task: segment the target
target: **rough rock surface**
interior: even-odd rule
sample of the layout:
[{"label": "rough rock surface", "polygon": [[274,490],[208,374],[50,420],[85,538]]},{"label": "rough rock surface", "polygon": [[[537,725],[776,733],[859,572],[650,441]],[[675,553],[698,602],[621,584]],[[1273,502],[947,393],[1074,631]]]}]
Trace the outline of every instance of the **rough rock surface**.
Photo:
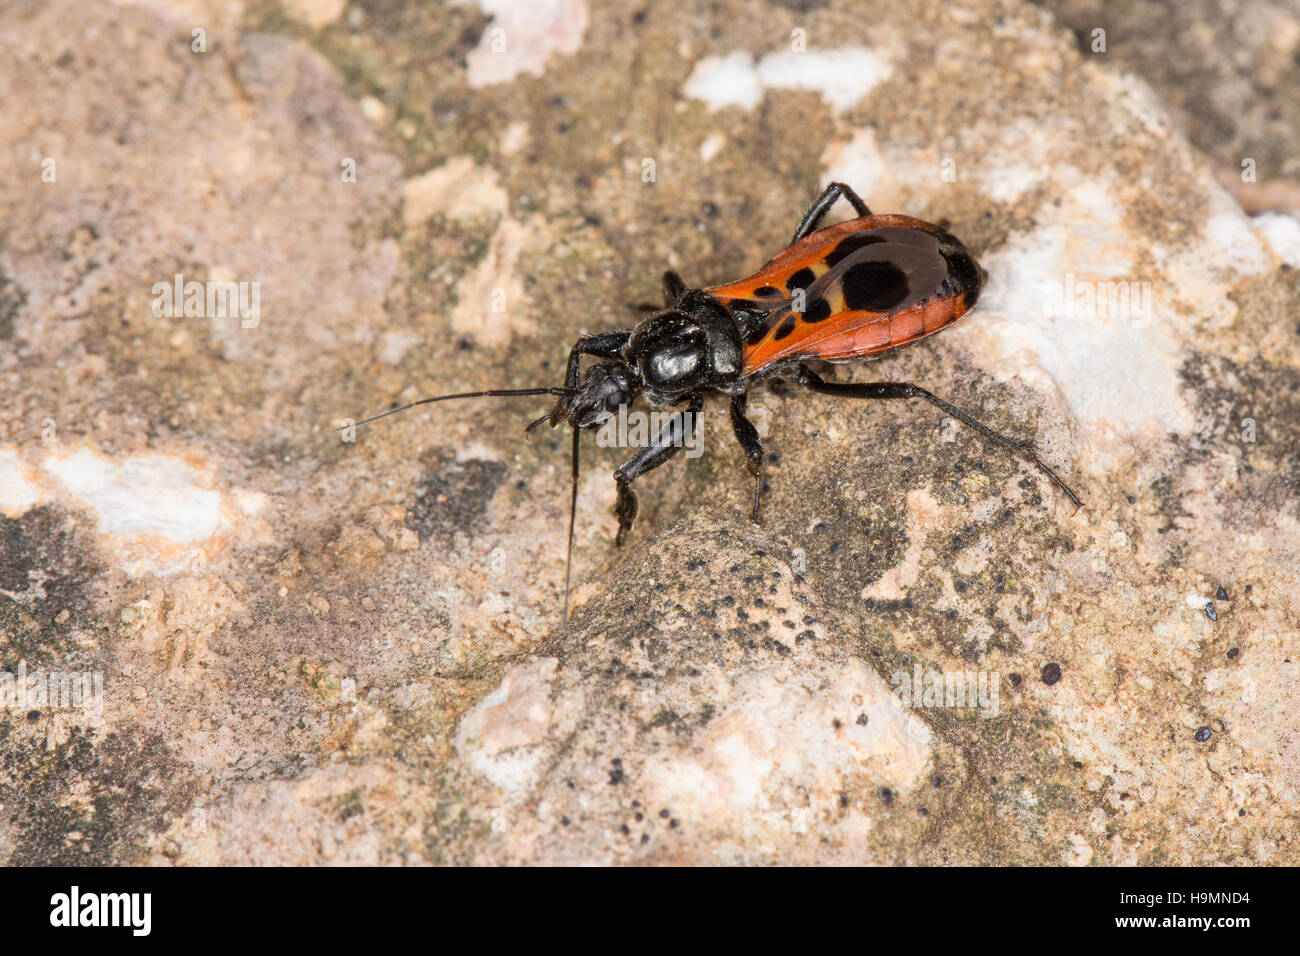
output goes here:
[{"label": "rough rock surface", "polygon": [[[1300,633],[1300,222],[1284,212],[1250,219],[1143,80],[1079,49],[1078,27],[1022,2],[862,4],[832,2],[360,4],[331,0],[77,6],[61,1],[10,5],[2,37],[0,319],[0,671],[100,675],[103,707],[33,701],[0,714],[0,862],[226,863],[779,862],[1138,864],[1300,864]],[[567,503],[567,436],[520,431],[545,403],[501,400],[422,409],[339,439],[333,425],[432,392],[556,383],[575,335],[629,323],[668,265],[701,285],[745,274],[779,248],[820,184],[847,179],[877,208],[947,223],[991,273],[981,309],[941,336],[876,364],[833,369],[840,378],[914,380],[1038,446],[1084,496],[1077,513],[1040,475],[920,405],[850,405],[773,388],[751,399],[770,459],[764,525],[747,521],[748,481],[718,400],[706,406],[704,457],[674,462],[642,482],[642,515],[628,547],[614,551],[611,473],[620,450],[588,446],[580,491],[573,620],[560,626]],[[205,284],[256,282],[258,307],[241,314],[156,315],[160,294],[176,275]],[[950,707],[933,682],[970,674],[980,705]],[[1297,21],[1277,13],[1281,44]]]}]

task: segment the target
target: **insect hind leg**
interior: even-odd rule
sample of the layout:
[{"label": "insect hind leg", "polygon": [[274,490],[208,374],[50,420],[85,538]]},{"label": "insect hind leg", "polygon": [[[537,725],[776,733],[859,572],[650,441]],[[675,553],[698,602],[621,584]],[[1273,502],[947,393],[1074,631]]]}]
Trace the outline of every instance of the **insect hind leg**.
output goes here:
[{"label": "insect hind leg", "polygon": [[846,199],[853,207],[859,217],[866,217],[871,215],[870,209],[854,190],[845,183],[833,182],[827,186],[820,196],[816,199],[805,214],[794,233],[791,244],[798,242],[816,230],[828,212],[840,198]]},{"label": "insect hind leg", "polygon": [[664,273],[662,279],[662,286],[664,301],[662,306],[645,303],[633,303],[630,307],[641,312],[655,312],[664,309],[671,309],[675,308],[682,294],[688,290],[684,281],[676,271],[670,270]]},{"label": "insect hind leg", "polygon": [[795,381],[814,391],[846,398],[881,399],[920,398],[935,406],[953,418],[974,429],[992,443],[1014,454],[1037,468],[1064,492],[1077,509],[1082,506],[1079,497],[1034,451],[997,432],[974,417],[923,388],[910,383],[877,382],[871,383],[828,383],[806,367],[800,365]]},{"label": "insect hind leg", "polygon": [[696,427],[698,416],[703,407],[703,398],[694,395],[686,411],[674,414],[647,445],[635,454],[614,473],[617,489],[615,512],[619,522],[616,545],[621,547],[636,518],[638,507],[636,495],[631,489],[632,482],[663,464],[684,449]]},{"label": "insect hind leg", "polygon": [[687,292],[687,287],[684,281],[676,271],[670,270],[665,272],[662,281],[664,296],[665,308],[670,309],[675,308],[683,293]]}]

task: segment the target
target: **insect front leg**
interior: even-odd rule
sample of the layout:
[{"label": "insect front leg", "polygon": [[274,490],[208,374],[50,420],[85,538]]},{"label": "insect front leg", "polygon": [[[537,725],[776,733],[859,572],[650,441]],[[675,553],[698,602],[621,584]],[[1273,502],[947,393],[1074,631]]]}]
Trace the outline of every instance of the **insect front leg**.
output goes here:
[{"label": "insect front leg", "polygon": [[632,528],[638,509],[637,497],[630,487],[633,481],[663,464],[686,447],[697,425],[697,418],[703,406],[703,398],[694,395],[686,411],[674,414],[655,436],[648,445],[640,450],[614,473],[617,489],[615,512],[619,522],[616,545],[622,546],[627,532]]},{"label": "insect front leg", "polygon": [[579,386],[579,371],[581,358],[585,355],[600,358],[618,358],[632,335],[632,330],[617,330],[580,337],[570,351],[567,364],[565,384],[565,390],[571,392]]},{"label": "insect front leg", "polygon": [[819,197],[813,203],[805,214],[794,234],[791,244],[798,242],[816,230],[829,210],[841,197],[847,199],[861,218],[872,215],[866,204],[851,187],[843,183],[834,182],[829,184]]},{"label": "insect front leg", "polygon": [[762,483],[762,468],[764,454],[757,430],[745,414],[747,403],[747,393],[741,392],[733,395],[730,406],[730,416],[735,435],[746,455],[748,469],[755,479],[751,520],[758,524]]},{"label": "insect front leg", "polygon": [[1082,503],[1071,488],[1032,450],[995,431],[968,413],[914,384],[882,382],[868,383],[828,383],[806,367],[800,366],[796,376],[796,382],[818,392],[849,398],[880,399],[920,398],[934,405],[953,418],[974,429],[991,442],[1009,451],[1038,468],[1062,490],[1078,509]]}]

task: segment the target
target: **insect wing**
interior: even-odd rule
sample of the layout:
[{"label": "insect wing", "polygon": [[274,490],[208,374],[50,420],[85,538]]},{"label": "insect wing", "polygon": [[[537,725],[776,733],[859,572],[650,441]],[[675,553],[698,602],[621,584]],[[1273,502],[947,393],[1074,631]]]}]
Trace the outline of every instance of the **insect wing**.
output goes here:
[{"label": "insect wing", "polygon": [[803,302],[796,292],[789,307],[774,312],[766,334],[745,350],[745,372],[751,375],[777,362],[798,357],[835,360],[871,354],[902,346],[949,323],[964,310],[955,309],[950,297],[935,297],[949,272],[935,235],[919,228],[887,227],[858,233],[848,251],[843,240],[828,258],[833,263],[803,290]]}]

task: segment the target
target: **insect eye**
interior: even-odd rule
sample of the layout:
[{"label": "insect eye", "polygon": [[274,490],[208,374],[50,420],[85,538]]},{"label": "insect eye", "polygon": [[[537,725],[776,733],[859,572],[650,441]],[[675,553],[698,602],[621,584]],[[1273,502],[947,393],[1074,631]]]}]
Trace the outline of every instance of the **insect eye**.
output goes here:
[{"label": "insect eye", "polygon": [[611,393],[606,397],[605,402],[606,409],[610,412],[617,412],[620,407],[625,404],[627,399],[625,394],[619,390]]}]

